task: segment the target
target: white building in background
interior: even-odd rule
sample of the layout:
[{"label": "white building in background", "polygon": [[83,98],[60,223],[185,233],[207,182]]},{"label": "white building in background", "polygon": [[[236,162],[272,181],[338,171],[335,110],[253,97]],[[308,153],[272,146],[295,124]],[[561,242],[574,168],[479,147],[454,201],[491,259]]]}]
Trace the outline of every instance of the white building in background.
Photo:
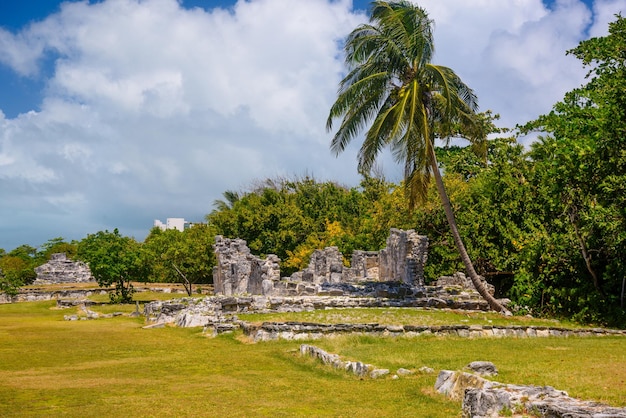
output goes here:
[{"label": "white building in background", "polygon": [[154,227],[158,227],[162,230],[171,229],[175,229],[180,231],[184,231],[186,224],[190,224],[187,222],[185,222],[184,218],[167,218],[165,224],[159,220],[154,220]]}]

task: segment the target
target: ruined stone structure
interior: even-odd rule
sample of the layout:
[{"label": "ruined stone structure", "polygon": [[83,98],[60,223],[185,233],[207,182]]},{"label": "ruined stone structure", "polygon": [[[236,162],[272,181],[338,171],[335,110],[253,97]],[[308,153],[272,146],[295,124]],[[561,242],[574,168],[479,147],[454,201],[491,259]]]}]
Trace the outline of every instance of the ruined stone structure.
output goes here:
[{"label": "ruined stone structure", "polygon": [[56,253],[51,255],[50,261],[34,269],[37,277],[33,284],[47,284],[70,283],[79,283],[95,281],[88,266],[84,262],[68,260],[65,253]]},{"label": "ruined stone structure", "polygon": [[294,273],[289,279],[296,282],[300,281],[318,285],[324,283],[335,283],[349,282],[351,278],[343,263],[343,256],[337,247],[328,247],[322,250],[320,249],[314,251],[310,258],[309,266],[303,271]]},{"label": "ruined stone structure", "polygon": [[218,264],[214,267],[213,276],[215,293],[228,296],[245,294],[268,295],[273,294],[273,283],[280,279],[279,257],[270,254],[265,260],[251,254],[245,240],[239,239],[229,239],[216,235],[214,249]]},{"label": "ruined stone structure", "polygon": [[246,242],[241,239],[228,239],[221,236],[216,237],[214,248],[218,264],[214,270],[215,293],[228,296],[244,294],[274,296],[314,295],[331,291],[329,287],[360,283],[364,281],[387,282],[399,282],[407,285],[420,287],[424,285],[423,269],[427,259],[428,243],[427,237],[418,235],[414,230],[391,229],[386,248],[379,252],[369,251],[354,251],[350,268],[344,265],[342,253],[335,246],[314,251],[310,259],[309,265],[305,270],[297,272],[287,278],[280,278],[279,258],[271,254],[264,260],[251,254]]},{"label": "ruined stone structure", "polygon": [[378,280],[379,276],[379,251],[370,251],[354,250],[352,256],[351,264],[355,277],[360,277],[369,280]]},{"label": "ruined stone structure", "polygon": [[626,418],[626,408],[620,408],[612,407],[595,402],[581,400],[569,397],[567,393],[549,386],[520,385],[499,383],[494,381],[484,379],[476,374],[459,371],[442,370],[439,374],[434,389],[454,400],[462,400],[462,417],[501,417],[505,411],[531,412],[532,416],[560,418]]},{"label": "ruined stone structure", "polygon": [[424,285],[424,266],[427,260],[428,248],[428,238],[417,234],[414,230],[409,230],[405,231],[397,229],[391,229],[390,235],[387,240],[387,247],[379,252],[379,277],[385,280],[398,280],[408,284]]}]

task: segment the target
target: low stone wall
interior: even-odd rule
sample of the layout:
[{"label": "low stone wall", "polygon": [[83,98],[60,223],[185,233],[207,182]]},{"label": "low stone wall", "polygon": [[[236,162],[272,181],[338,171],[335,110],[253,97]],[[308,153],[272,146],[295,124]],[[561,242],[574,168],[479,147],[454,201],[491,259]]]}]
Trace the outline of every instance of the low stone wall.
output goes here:
[{"label": "low stone wall", "polygon": [[447,395],[450,399],[462,400],[463,417],[500,417],[502,412],[507,411],[511,413],[529,413],[534,416],[557,418],[626,418],[626,408],[616,408],[594,402],[584,401],[569,397],[567,393],[549,386],[542,386],[505,384],[487,380],[474,374],[457,371],[442,370],[439,375],[435,384],[435,388],[438,392]]},{"label": "low stone wall", "polygon": [[444,299],[436,297],[409,298],[403,299],[338,296],[266,297],[262,296],[235,297],[231,296],[211,296],[203,298],[184,298],[167,301],[156,301],[145,304],[144,313],[148,322],[155,323],[172,323],[182,327],[211,326],[219,322],[224,315],[245,312],[269,313],[274,312],[296,312],[311,311],[319,309],[344,308],[414,307],[433,308],[448,308],[458,310],[477,310],[488,311],[488,306],[486,302],[472,299]]},{"label": "low stone wall", "polygon": [[[23,302],[28,302],[52,300],[67,299],[84,299],[92,295],[102,295],[114,290],[114,288],[97,288],[81,290],[75,289],[43,290],[36,290],[24,289],[20,290],[18,294],[12,297],[4,293],[0,293],[0,304]],[[135,292],[150,291],[175,294],[185,294],[186,292],[182,287],[178,288],[174,287],[145,287],[135,286]]]},{"label": "low stone wall", "polygon": [[90,290],[67,290],[45,291],[34,290],[30,291],[21,291],[16,295],[12,297],[4,293],[0,293],[0,304],[20,302],[28,302],[52,300],[65,299],[83,299],[93,295],[108,293],[108,289],[92,289]]},{"label": "low stone wall", "polygon": [[256,342],[282,339],[289,340],[311,340],[348,334],[358,334],[395,337],[401,336],[408,337],[415,337],[425,335],[466,337],[464,338],[507,337],[527,338],[538,337],[579,337],[616,335],[621,336],[626,336],[626,331],[620,330],[610,330],[597,328],[591,329],[577,329],[553,328],[541,326],[479,326],[475,325],[425,326],[403,325],[357,324],[328,324],[297,322],[266,322],[261,325],[241,324],[244,333]]},{"label": "low stone wall", "polygon": [[329,365],[334,368],[343,370],[361,377],[366,377],[376,378],[384,376],[390,373],[389,369],[384,369],[376,368],[375,366],[358,361],[342,361],[339,355],[329,353],[317,347],[309,345],[303,344],[300,347],[300,353],[304,356],[309,356],[318,359],[324,364]]},{"label": "low stone wall", "polygon": [[[362,324],[328,324],[297,322],[266,322],[261,325],[250,324],[237,320],[235,314],[246,312],[270,313],[275,312],[297,312],[336,308],[409,307],[423,307],[450,308],[461,310],[468,306],[465,301],[443,300],[436,298],[398,299],[320,296],[304,297],[264,297],[260,296],[238,297],[212,296],[200,299],[196,298],[184,298],[168,301],[155,301],[144,305],[144,312],[147,322],[153,324],[174,324],[181,327],[203,327],[215,334],[241,327],[246,335],[255,341],[263,341],[281,339],[299,340],[312,339],[354,333],[381,336],[400,336],[411,337],[423,335],[452,336],[471,338],[494,337],[515,337],[519,338],[538,337],[574,337],[615,335],[626,336],[626,330],[611,330],[599,328],[589,328],[573,329],[558,327],[534,326],[495,326],[463,325],[433,326]],[[484,310],[488,310],[485,302]]]}]

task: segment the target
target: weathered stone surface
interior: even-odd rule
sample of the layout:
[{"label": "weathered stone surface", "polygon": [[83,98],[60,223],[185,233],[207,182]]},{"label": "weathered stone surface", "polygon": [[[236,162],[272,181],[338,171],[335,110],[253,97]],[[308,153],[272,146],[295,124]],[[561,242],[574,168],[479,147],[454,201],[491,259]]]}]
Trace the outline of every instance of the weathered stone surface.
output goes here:
[{"label": "weathered stone surface", "polygon": [[417,234],[412,230],[407,231],[392,229],[387,243],[387,247],[379,252],[365,251],[353,251],[351,268],[344,266],[343,256],[336,246],[315,250],[310,258],[309,266],[304,270],[293,274],[288,278],[280,278],[279,258],[271,254],[264,260],[252,255],[245,241],[240,239],[228,239],[218,235],[215,239],[214,249],[218,263],[213,272],[215,293],[229,296],[246,294],[270,296],[275,295],[289,296],[323,294],[330,295],[343,295],[341,286],[376,281],[402,283],[410,287],[420,287],[424,285],[423,268],[427,259],[428,239]]},{"label": "weathered stone surface", "polygon": [[371,365],[356,361],[342,361],[338,355],[329,353],[317,347],[305,344],[301,344],[300,349],[301,355],[309,356],[319,359],[324,364],[329,365],[337,369],[342,369],[358,376],[365,376],[369,375],[373,378],[377,378],[389,373],[389,370],[376,369]]},{"label": "weathered stone surface", "polygon": [[88,266],[84,262],[68,260],[65,253],[56,253],[51,255],[50,261],[34,269],[37,275],[33,285],[45,284],[70,283],[78,283],[91,282],[95,281]]},{"label": "weathered stone surface", "polygon": [[218,264],[214,267],[213,276],[215,293],[229,296],[247,294],[259,294],[268,295],[273,292],[272,281],[280,278],[279,258],[274,255],[270,255],[264,260],[251,254],[245,240],[239,239],[230,239],[217,235],[215,239],[214,249]]},{"label": "weathered stone surface", "polygon": [[463,400],[462,408],[464,417],[499,417],[504,410],[534,411],[543,417],[560,418],[626,418],[626,408],[615,408],[594,402],[584,401],[569,397],[567,393],[548,386],[541,387],[529,385],[522,385],[504,384],[486,380],[476,375],[467,373],[442,370],[438,376],[435,386],[435,390],[455,400]]},{"label": "weathered stone surface", "polygon": [[386,244],[386,248],[380,251],[379,256],[379,280],[396,280],[401,281],[410,285],[424,285],[424,280],[423,271],[428,255],[428,238],[417,234],[414,230],[408,230],[406,231],[392,228]]},{"label": "weathered stone surface", "polygon": [[403,368],[399,368],[396,372],[397,375],[400,376],[407,376],[415,374],[416,373],[411,370]]},{"label": "weathered stone surface", "polygon": [[390,370],[388,369],[373,369],[369,374],[370,377],[374,379],[376,379],[390,374]]},{"label": "weathered stone surface", "polygon": [[325,282],[332,283],[342,283],[343,263],[343,257],[337,247],[326,247],[328,248],[315,250],[310,257],[309,267],[302,272],[302,277],[304,281],[311,282],[315,284],[320,284]]},{"label": "weathered stone surface", "polygon": [[[437,279],[434,285],[439,286],[445,288],[447,292],[454,292],[456,287],[458,292],[469,290],[473,291],[475,288],[470,278],[461,272],[457,272],[451,276],[443,276]],[[494,296],[495,290],[494,286],[485,281],[483,277],[483,283],[490,294]]]},{"label": "weathered stone surface", "polygon": [[489,382],[478,376],[468,373],[442,370],[438,376],[434,387],[436,391],[445,395],[454,400],[459,400],[463,399],[466,388],[482,388]]},{"label": "weathered stone surface", "polygon": [[474,373],[483,376],[496,376],[498,373],[496,366],[492,362],[486,361],[475,361],[468,364],[467,367],[469,369]]},{"label": "weathered stone surface", "polygon": [[0,294],[0,304],[18,302],[28,302],[49,300],[70,299],[83,299],[94,294],[107,294],[107,289],[95,289],[93,290],[60,290],[50,291],[28,290],[21,290],[16,296],[10,296],[6,294]]},{"label": "weathered stone surface", "polygon": [[355,250],[352,254],[351,267],[353,270],[355,277],[359,277],[368,280],[379,280],[379,251],[369,251]]}]

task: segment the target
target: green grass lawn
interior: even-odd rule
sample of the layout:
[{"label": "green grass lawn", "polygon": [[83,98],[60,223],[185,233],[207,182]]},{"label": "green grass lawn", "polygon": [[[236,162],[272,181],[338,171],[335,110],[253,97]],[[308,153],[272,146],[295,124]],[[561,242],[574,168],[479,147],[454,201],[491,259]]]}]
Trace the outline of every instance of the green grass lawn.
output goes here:
[{"label": "green grass lawn", "polygon": [[[319,364],[298,354],[301,342],[281,341],[250,344],[238,334],[207,338],[196,328],[188,329],[174,328],[142,329],[144,319],[125,316],[87,321],[64,321],[63,316],[77,311],[56,309],[53,301],[0,305],[0,416],[160,417],[211,416],[247,417],[252,416],[292,417],[298,416],[367,417],[460,417],[460,403],[451,402],[433,391],[436,374],[421,374],[399,379],[361,379]],[[460,369],[472,360],[491,360],[499,367],[498,381],[547,385],[569,391],[570,395],[599,400],[618,406],[626,406],[626,337],[507,339],[475,339],[420,337],[411,339],[347,336],[312,342],[328,351],[340,354],[343,358],[364,361],[380,367],[417,369],[424,365],[436,369]],[[361,313],[365,315],[388,316],[401,315],[400,321],[418,322],[419,314],[391,310],[386,314]],[[134,311],[134,305],[118,306],[102,305],[91,308],[99,312]],[[422,321],[457,321],[435,315]]]},{"label": "green grass lawn", "polygon": [[264,314],[252,313],[241,313],[237,315],[239,319],[254,323],[260,323],[265,321],[278,322],[295,321],[321,323],[376,323],[384,325],[423,325],[436,326],[453,324],[458,325],[481,325],[485,326],[496,325],[513,325],[581,328],[581,326],[572,322],[521,316],[514,316],[506,317],[494,312],[467,311],[457,310],[444,310],[417,308],[342,308],[300,312],[285,312]]}]

